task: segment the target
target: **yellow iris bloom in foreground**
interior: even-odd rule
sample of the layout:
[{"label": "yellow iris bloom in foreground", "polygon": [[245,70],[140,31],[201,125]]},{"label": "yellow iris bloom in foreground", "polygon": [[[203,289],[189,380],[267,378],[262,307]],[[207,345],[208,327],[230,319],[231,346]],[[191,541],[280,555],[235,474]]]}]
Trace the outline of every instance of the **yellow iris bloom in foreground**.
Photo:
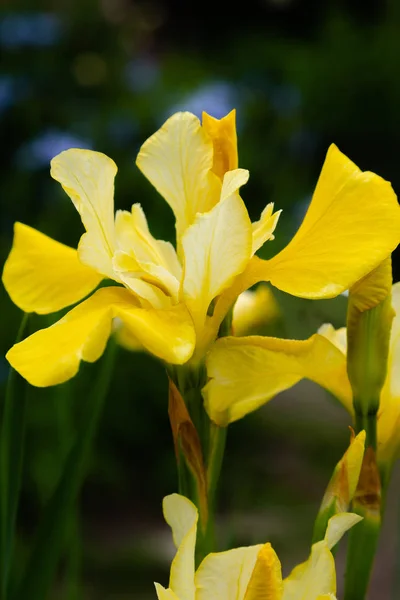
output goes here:
[{"label": "yellow iris bloom in foreground", "polygon": [[268,262],[253,255],[266,241],[272,239],[279,215],[270,203],[263,211],[260,220],[252,224],[238,190],[248,180],[249,172],[238,168],[235,117],[234,112],[219,121],[205,114],[202,123],[191,113],[176,113],[141,147],[136,164],[170,206],[175,214],[177,240],[176,247],[151,235],[142,208],[135,203],[130,211],[118,211],[114,217],[113,194],[117,166],[104,154],[86,150],[73,149],[63,152],[52,160],[51,175],[59,181],[80,214],[85,230],[76,251],[23,224],[16,223],[13,247],[4,267],[3,282],[13,302],[26,312],[51,313],[81,301],[107,277],[119,285],[99,289],[51,327],[37,332],[11,349],[6,356],[12,366],[34,386],[47,386],[61,383],[76,375],[81,360],[92,362],[98,359],[104,350],[115,316],[121,320],[128,335],[150,352],[168,363],[175,364],[201,360],[218,333],[220,324],[240,293],[255,283],[264,280],[291,294],[311,298],[331,297],[340,293],[378,265],[396,247],[400,234],[400,219],[397,201],[390,184],[373,173],[362,172],[334,146],[330,147],[310,207],[298,232],[286,248]]},{"label": "yellow iris bloom in foreground", "polygon": [[164,498],[163,507],[165,519],[172,529],[173,540],[177,550],[171,565],[169,588],[156,584],[158,600],[334,600],[336,592],[336,576],[334,559],[331,550],[341,538],[346,531],[361,520],[360,516],[350,513],[340,513],[331,518],[328,525],[325,539],[313,545],[308,560],[295,568],[286,579],[282,580],[281,565],[278,557],[269,543],[239,548],[223,552],[208,554],[195,572],[195,550],[198,515],[196,507],[186,498],[177,494],[173,494]]},{"label": "yellow iris bloom in foreground", "polygon": [[[225,425],[246,415],[264,404],[280,392],[290,388],[303,378],[309,379],[319,384],[335,396],[352,415],[352,391],[347,373],[346,358],[346,328],[335,329],[328,324],[321,327],[318,333],[303,341],[299,341],[256,336],[238,338],[227,337],[217,341],[209,355],[207,363],[210,380],[205,389],[206,407],[211,419],[220,425]],[[392,465],[400,453],[400,282],[392,286],[392,306],[396,314],[393,320],[390,340],[387,377],[381,394],[377,426],[377,459],[380,464]]]}]

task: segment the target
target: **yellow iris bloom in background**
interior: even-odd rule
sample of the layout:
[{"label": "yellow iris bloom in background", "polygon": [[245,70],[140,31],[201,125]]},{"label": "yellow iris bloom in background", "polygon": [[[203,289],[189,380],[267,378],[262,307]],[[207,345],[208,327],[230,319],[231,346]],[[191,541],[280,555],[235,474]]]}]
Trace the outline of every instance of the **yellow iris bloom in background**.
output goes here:
[{"label": "yellow iris bloom in background", "polygon": [[176,219],[177,247],[151,236],[142,208],[135,203],[130,211],[117,211],[114,218],[113,195],[116,164],[104,154],[76,149],[65,151],[52,160],[51,176],[59,181],[79,212],[86,230],[76,250],[58,243],[28,226],[16,223],[13,247],[4,269],[3,282],[13,302],[26,312],[51,313],[81,301],[105,278],[115,280],[119,286],[101,288],[52,326],[37,332],[11,349],[6,358],[32,385],[47,386],[64,382],[76,374],[81,360],[96,361],[103,353],[115,316],[121,320],[126,333],[150,352],[168,363],[175,364],[201,360],[216,337],[221,323],[240,293],[258,281],[269,281],[278,288],[300,297],[321,298],[336,296],[378,265],[397,245],[400,234],[400,217],[396,198],[389,183],[372,173],[362,172],[333,145],[329,149],[312,201],[304,220],[293,240],[271,260],[261,260],[253,255],[265,242],[272,239],[279,215],[270,203],[263,211],[260,220],[252,224],[238,190],[248,180],[249,172],[238,168],[235,116],[233,112],[220,121],[204,114],[203,124],[191,113],[176,113],[143,144],[137,159],[138,167],[172,208]]},{"label": "yellow iris bloom in background", "polygon": [[[239,338],[227,337],[217,341],[208,357],[207,363],[210,379],[204,391],[206,409],[211,419],[220,425],[225,425],[242,417],[260,407],[280,392],[290,388],[303,378],[309,379],[319,384],[333,394],[351,414],[353,414],[352,391],[347,373],[346,358],[346,328],[334,329],[332,325],[326,324],[321,327],[318,332],[306,340],[302,341],[253,336]],[[381,394],[377,425],[377,459],[379,464],[391,466],[400,453],[400,282],[392,286],[392,304],[395,314],[392,324],[389,351],[388,370],[384,386]]]},{"label": "yellow iris bloom in background", "polygon": [[171,565],[169,588],[156,584],[156,588],[159,600],[318,600],[334,600],[336,592],[336,576],[334,559],[331,550],[341,538],[345,532],[361,520],[360,516],[350,513],[340,513],[331,518],[328,525],[325,539],[313,545],[308,560],[294,568],[292,572],[286,579],[282,580],[281,565],[278,557],[269,543],[234,549],[206,555],[196,572],[195,567],[195,550],[198,515],[196,507],[186,498],[177,494],[173,494],[164,498],[163,507],[165,519],[172,529],[173,540],[177,550]]}]

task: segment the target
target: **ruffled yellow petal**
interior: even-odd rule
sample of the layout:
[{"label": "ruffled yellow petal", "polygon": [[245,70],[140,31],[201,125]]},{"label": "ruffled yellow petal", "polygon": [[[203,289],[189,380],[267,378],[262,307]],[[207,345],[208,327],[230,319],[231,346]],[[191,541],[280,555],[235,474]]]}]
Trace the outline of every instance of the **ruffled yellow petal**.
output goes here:
[{"label": "ruffled yellow petal", "polygon": [[155,583],[156,592],[157,594],[158,600],[180,600],[176,594],[170,589],[165,589],[164,587],[157,583]]},{"label": "ruffled yellow petal", "polygon": [[283,592],[283,585],[281,569],[281,564],[278,557],[272,547],[270,543],[266,543],[261,549],[258,554],[256,563],[245,593],[244,600],[281,600]]},{"label": "ruffled yellow petal", "polygon": [[163,503],[163,510],[165,519],[171,528],[174,541],[177,551],[171,565],[170,578],[169,586],[180,600],[195,600],[195,553],[198,513],[197,509],[191,501],[181,495],[173,494],[164,498]]},{"label": "ruffled yellow petal", "polygon": [[210,210],[219,200],[221,185],[217,176],[211,171],[213,164],[213,144],[207,133],[203,130],[197,117],[190,112],[177,113],[168,119],[164,125],[142,145],[136,163],[138,167],[171,207],[175,215],[178,240],[190,224],[194,221],[196,214]]},{"label": "ruffled yellow petal", "polygon": [[280,310],[277,302],[269,286],[265,284],[260,284],[255,291],[247,290],[241,294],[234,305],[232,323],[232,327],[234,335],[239,336],[249,335],[253,333],[259,333],[261,328],[277,319],[280,314]]},{"label": "ruffled yellow petal", "polygon": [[337,295],[350,287],[384,260],[398,245],[400,238],[400,207],[390,184],[372,172],[363,172],[332,144],[328,152],[312,201],[302,224],[291,242],[270,261],[265,261],[259,275],[280,289],[297,296],[308,298],[329,298]]},{"label": "ruffled yellow petal", "polygon": [[227,115],[221,119],[217,119],[203,112],[202,117],[202,126],[212,140],[214,152],[213,157],[213,172],[222,179],[225,173],[238,168],[237,134],[236,133],[236,110],[234,109]]},{"label": "ruffled yellow petal", "polygon": [[25,312],[35,312],[39,314],[46,314],[57,311],[79,301],[91,292],[100,282],[102,278],[98,273],[80,262],[76,250],[62,244],[26,225],[17,222],[14,226],[14,238],[12,250],[4,266],[2,281],[13,302]]},{"label": "ruffled yellow petal", "polygon": [[209,554],[202,562],[196,573],[195,579],[196,587],[196,600],[215,600],[228,599],[243,600],[252,573],[257,560],[257,556],[263,545],[254,545],[256,546],[244,547],[235,549],[224,552]]},{"label": "ruffled yellow petal", "polygon": [[346,361],[344,355],[323,336],[316,334],[307,340],[299,341],[256,336],[239,338],[231,337],[222,338],[215,343],[207,357],[207,369],[210,380],[203,390],[206,409],[211,419],[220,426],[224,426],[242,417],[258,408],[280,392],[289,388],[303,378],[307,378],[317,383],[335,395],[351,412],[352,408],[352,395],[346,372]]},{"label": "ruffled yellow petal", "polygon": [[33,385],[43,387],[54,385],[68,380],[76,374],[81,360],[95,362],[102,354],[111,331],[113,317],[119,317],[147,350],[169,363],[182,363],[189,359],[194,349],[195,338],[191,320],[186,310],[181,304],[167,310],[147,310],[139,307],[137,301],[129,291],[123,288],[108,287],[99,290],[87,300],[73,309],[62,319],[47,329],[40,330],[10,349],[6,357],[12,366]]},{"label": "ruffled yellow petal", "polygon": [[252,224],[253,232],[253,246],[252,253],[254,254],[266,241],[275,239],[273,233],[277,225],[280,215],[282,211],[280,210],[274,213],[273,212],[274,204],[270,202],[261,213],[260,220]]},{"label": "ruffled yellow petal", "polygon": [[104,154],[88,150],[76,149],[71,149],[58,154],[51,162],[51,176],[62,185],[63,189],[70,197],[81,217],[86,233],[82,236],[78,248],[79,255],[82,261],[110,278],[115,279],[112,267],[111,260],[115,247],[114,214],[114,180],[117,170],[115,163]]},{"label": "ruffled yellow petal", "polygon": [[197,330],[202,331],[206,315],[212,300],[230,285],[235,276],[244,269],[250,257],[251,251],[251,225],[246,208],[238,193],[236,192],[217,205],[208,213],[198,215],[195,222],[186,232],[182,239],[182,244],[184,256],[184,268],[183,297],[193,317]]}]

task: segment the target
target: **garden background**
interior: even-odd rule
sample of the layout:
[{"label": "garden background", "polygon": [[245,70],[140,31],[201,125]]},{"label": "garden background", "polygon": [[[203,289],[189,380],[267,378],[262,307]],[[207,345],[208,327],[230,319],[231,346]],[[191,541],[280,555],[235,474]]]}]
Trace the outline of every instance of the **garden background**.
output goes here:
[{"label": "garden background", "polygon": [[[400,190],[400,4],[395,1],[248,0],[237,4],[205,0],[201,3],[158,0],[83,0],[77,1],[3,0],[0,9],[0,79],[1,195],[0,252],[3,263],[11,246],[13,222],[19,220],[75,248],[83,229],[79,217],[59,185],[49,177],[49,160],[64,148],[81,147],[103,151],[117,162],[115,207],[129,209],[133,202],[141,202],[155,237],[174,240],[173,219],[170,209],[133,164],[140,146],[174,111],[185,110],[221,117],[236,107],[240,166],[250,170],[251,177],[242,194],[254,221],[268,201],[283,209],[274,242],[267,244],[262,255],[274,254],[290,240],[306,210],[329,144],[333,142],[364,170],[372,170],[391,181],[398,194]],[[53,598],[73,600],[155,599],[153,580],[166,584],[172,548],[168,529],[161,516],[161,497],[176,490],[176,474],[167,410],[167,379],[161,365],[150,356],[119,349],[117,364],[77,512],[78,528],[71,524],[68,547]],[[218,530],[220,547],[271,541],[282,559],[285,573],[306,556],[318,506],[332,470],[347,446],[349,418],[343,409],[314,384],[304,382],[230,428],[220,490]],[[20,559],[22,566],[41,512],[56,482],[88,394],[102,365],[83,365],[76,380],[45,391],[29,388],[28,425],[22,499],[19,513]],[[281,315],[263,331],[304,340],[327,320],[337,326],[345,324],[346,298],[314,302],[290,297],[274,289]],[[400,598],[400,550],[397,546],[400,472],[393,478],[385,529],[369,598]],[[2,288],[0,294],[2,356],[14,341],[21,316]],[[58,315],[33,318],[32,329],[52,324]],[[3,393],[9,366],[3,358],[0,364],[0,384]],[[394,256],[394,281],[400,279],[400,255]]]}]

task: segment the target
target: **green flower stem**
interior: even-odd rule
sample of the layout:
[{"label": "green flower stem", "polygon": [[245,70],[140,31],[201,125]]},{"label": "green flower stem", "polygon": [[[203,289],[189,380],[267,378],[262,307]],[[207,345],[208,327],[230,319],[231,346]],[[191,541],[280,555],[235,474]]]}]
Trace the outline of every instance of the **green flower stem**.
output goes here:
[{"label": "green flower stem", "polygon": [[[357,435],[361,430],[366,430],[366,437],[365,448],[372,447],[376,453],[377,447],[377,415],[376,411],[369,414],[360,414],[356,412],[355,417],[355,430]],[[356,406],[358,405],[354,400],[353,404]],[[379,402],[377,404],[379,407]]]},{"label": "green flower stem", "polygon": [[210,420],[209,425],[209,451],[207,463],[208,496],[210,509],[213,511],[215,507],[215,500],[217,488],[222,466],[225,448],[227,432],[227,428],[217,426],[215,423]]},{"label": "green flower stem", "polygon": [[[9,575],[12,557],[15,525],[20,487],[22,466],[25,431],[26,391],[27,386],[26,382],[14,369],[10,368],[3,409],[0,444],[0,577],[1,581],[0,588],[1,600],[6,600]],[[29,314],[24,313],[15,343],[19,342],[23,339],[29,319]]]},{"label": "green flower stem", "polygon": [[117,345],[114,340],[110,339],[107,348],[99,366],[91,393],[86,400],[84,413],[76,435],[76,439],[67,456],[61,475],[44,513],[24,576],[11,600],[41,600],[47,598],[61,554],[64,549],[67,539],[68,528],[71,522],[71,515],[76,509],[76,501],[85,476],[90,453],[106,397],[110,386],[114,365]]},{"label": "green flower stem", "polygon": [[362,600],[366,597],[381,527],[381,521],[379,511],[375,511],[365,508],[354,502],[353,510],[362,516],[364,520],[359,523],[349,532],[348,553],[348,558],[346,571],[344,600]]}]

